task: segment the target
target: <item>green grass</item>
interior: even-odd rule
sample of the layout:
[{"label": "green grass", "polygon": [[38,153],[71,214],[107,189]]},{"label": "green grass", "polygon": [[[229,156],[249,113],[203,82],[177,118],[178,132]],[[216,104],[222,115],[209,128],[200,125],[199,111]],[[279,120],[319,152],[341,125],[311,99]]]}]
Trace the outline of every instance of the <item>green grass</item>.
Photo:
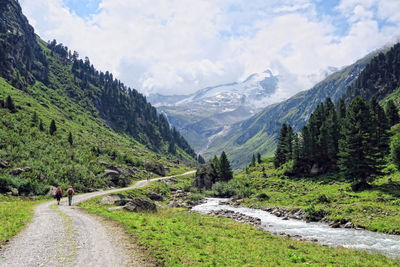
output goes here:
[{"label": "green grass", "polygon": [[42,201],[23,200],[16,197],[8,197],[0,196],[0,245],[2,244],[20,232],[27,223],[31,220],[35,206]]},{"label": "green grass", "polygon": [[300,266],[308,265],[313,266],[398,266],[400,262],[389,259],[381,255],[370,255],[366,253],[339,248],[331,248],[316,244],[291,240],[290,238],[278,237],[258,230],[251,226],[228,219],[192,213],[182,209],[161,209],[156,213],[132,213],[121,210],[110,210],[105,206],[99,205],[99,198],[82,203],[80,206],[90,213],[94,213],[119,222],[134,235],[132,242],[137,242],[149,251],[149,256],[155,259],[157,263],[163,266]]},{"label": "green grass", "polygon": [[[335,220],[347,219],[358,225],[364,226],[369,230],[390,233],[400,232],[400,206],[396,205],[396,201],[400,196],[400,173],[398,172],[378,178],[372,184],[372,189],[356,193],[351,190],[351,184],[343,179],[337,174],[311,178],[291,178],[282,176],[280,171],[274,170],[272,162],[265,162],[253,168],[249,168],[248,173],[244,171],[237,174],[234,179],[237,182],[245,184],[252,189],[253,193],[250,197],[246,198],[245,205],[256,207],[285,207],[289,209],[298,208],[306,209],[314,205],[316,210],[322,209],[327,212],[330,219]],[[319,198],[322,194],[326,196],[329,202],[327,203],[320,203]],[[261,200],[256,197],[261,193],[266,194],[269,198],[266,200]],[[388,177],[392,177],[392,182],[388,183]]]},{"label": "green grass", "polygon": [[[151,151],[128,135],[115,132],[97,117],[93,116],[78,103],[61,92],[63,89],[56,90],[50,89],[38,82],[27,89],[29,94],[10,86],[4,79],[0,78],[0,100],[5,100],[8,95],[12,97],[18,112],[10,113],[8,109],[0,108],[0,159],[9,162],[10,168],[0,169],[0,192],[6,192],[15,187],[23,194],[33,193],[39,195],[47,193],[48,187],[60,185],[65,188],[71,183],[77,191],[84,191],[90,188],[101,188],[107,186],[109,178],[103,177],[103,172],[107,167],[99,164],[105,162],[111,165],[119,165],[126,169],[133,168],[139,169],[131,176],[132,180],[144,179],[147,175],[144,171],[143,162],[158,162],[170,169],[169,175],[183,173],[189,169],[182,164],[172,163],[168,156],[161,156]],[[30,169],[17,177],[10,175],[10,170],[14,168],[26,168]],[[49,126],[52,119],[56,122],[57,130],[54,136],[49,135]],[[39,119],[43,121],[44,130],[40,131],[38,122],[33,122],[32,118],[35,111]],[[72,134],[74,142],[71,147],[67,140],[70,131]]]}]

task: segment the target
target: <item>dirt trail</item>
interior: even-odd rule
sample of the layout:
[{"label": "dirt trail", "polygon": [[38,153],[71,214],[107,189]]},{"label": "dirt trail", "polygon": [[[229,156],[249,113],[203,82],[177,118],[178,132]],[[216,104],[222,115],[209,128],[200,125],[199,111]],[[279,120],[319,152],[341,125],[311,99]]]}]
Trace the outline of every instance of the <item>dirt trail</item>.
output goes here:
[{"label": "dirt trail", "polygon": [[[0,251],[0,266],[83,266],[87,267],[92,266],[140,266],[144,264],[136,259],[133,251],[129,248],[121,231],[116,230],[103,223],[94,216],[86,213],[74,205],[94,197],[127,190],[140,187],[147,185],[148,181],[140,181],[129,187],[96,192],[74,196],[73,200],[74,206],[68,206],[66,197],[62,200],[60,206],[57,206],[55,201],[46,202],[37,206],[35,212],[32,222],[28,225],[26,229],[10,241],[8,245]],[[153,181],[175,177],[194,173],[196,171],[191,171],[184,174],[149,180]]]}]

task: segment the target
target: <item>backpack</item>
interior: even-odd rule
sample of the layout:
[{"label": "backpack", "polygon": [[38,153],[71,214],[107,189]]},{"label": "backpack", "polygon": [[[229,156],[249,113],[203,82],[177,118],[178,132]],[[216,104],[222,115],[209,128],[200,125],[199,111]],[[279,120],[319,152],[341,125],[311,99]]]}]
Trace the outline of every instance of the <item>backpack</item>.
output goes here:
[{"label": "backpack", "polygon": [[56,195],[62,195],[62,193],[61,189],[57,189],[56,191]]},{"label": "backpack", "polygon": [[69,195],[73,194],[73,189],[71,188],[68,189],[68,193]]}]

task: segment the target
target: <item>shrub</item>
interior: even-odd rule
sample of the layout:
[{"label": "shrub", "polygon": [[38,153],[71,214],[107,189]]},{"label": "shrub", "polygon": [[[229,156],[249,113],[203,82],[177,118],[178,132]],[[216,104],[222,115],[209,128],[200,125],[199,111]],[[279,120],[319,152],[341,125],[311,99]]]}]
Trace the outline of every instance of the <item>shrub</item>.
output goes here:
[{"label": "shrub", "polygon": [[260,201],[270,200],[269,199],[271,198],[264,192],[262,192],[258,194],[257,197]]}]

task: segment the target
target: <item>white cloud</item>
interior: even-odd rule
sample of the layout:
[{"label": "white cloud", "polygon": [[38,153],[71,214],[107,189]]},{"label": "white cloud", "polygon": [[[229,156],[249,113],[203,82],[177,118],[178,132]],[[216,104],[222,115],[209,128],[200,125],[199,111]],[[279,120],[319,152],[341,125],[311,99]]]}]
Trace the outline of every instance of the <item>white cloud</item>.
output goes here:
[{"label": "white cloud", "polygon": [[[269,68],[276,74],[284,75],[280,90],[276,97],[280,99],[287,97],[300,90],[306,89],[323,77],[323,70],[330,66],[338,67],[349,64],[372,50],[380,47],[393,38],[400,23],[399,1],[357,0],[342,0],[336,10],[349,26],[344,35],[338,35],[329,14],[318,14],[315,2],[307,0],[286,1],[204,0],[138,0],[134,1],[118,0],[102,0],[97,13],[83,19],[67,9],[60,0],[20,0],[23,10],[39,34],[46,40],[54,38],[80,53],[81,57],[88,56],[97,68],[111,71],[125,83],[136,88],[145,93],[158,92],[169,94],[178,93],[189,93],[204,87],[239,80],[254,72],[260,72]],[[380,26],[378,21],[388,21],[393,24]]]}]

